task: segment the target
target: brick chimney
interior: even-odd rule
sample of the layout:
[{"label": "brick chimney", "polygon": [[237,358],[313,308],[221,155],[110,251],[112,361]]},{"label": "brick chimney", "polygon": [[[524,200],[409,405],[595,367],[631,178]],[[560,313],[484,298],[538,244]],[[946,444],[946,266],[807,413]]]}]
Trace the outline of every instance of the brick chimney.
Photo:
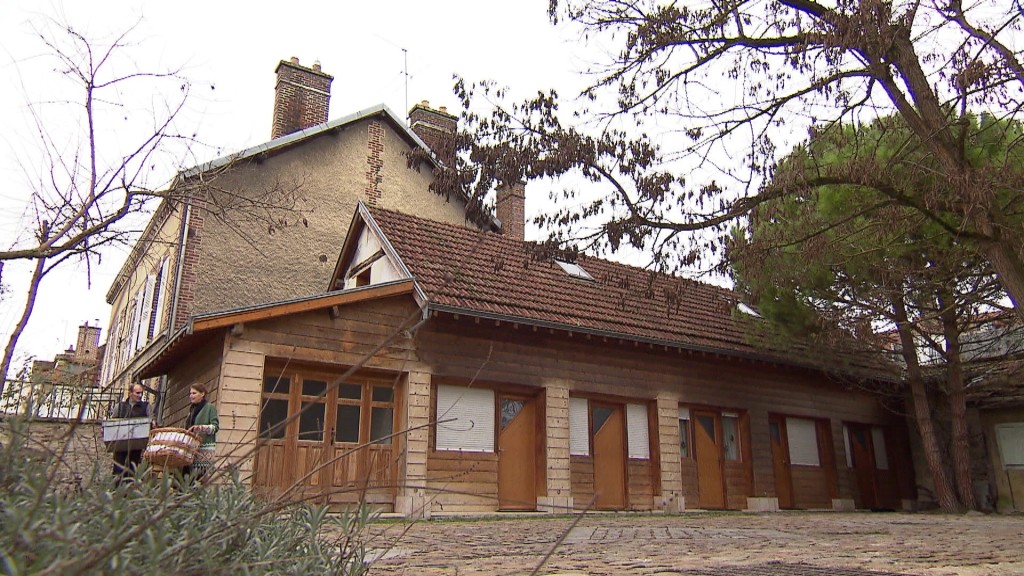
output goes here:
[{"label": "brick chimney", "polygon": [[280,61],[275,71],[277,75],[272,131],[271,135],[272,139],[327,122],[328,116],[331,84],[334,77],[321,71],[319,62],[314,63],[311,69],[301,65],[298,58],[293,57],[288,61]]},{"label": "brick chimney", "polygon": [[425,100],[413,106],[409,113],[409,119],[410,127],[414,133],[418,135],[443,164],[449,167],[454,167],[455,153],[455,145],[454,138],[457,128],[457,117],[448,113],[445,107],[435,109],[431,108],[428,101]]},{"label": "brick chimney", "polygon": [[499,184],[496,191],[496,215],[501,224],[502,233],[512,238],[520,240],[525,240],[525,183],[518,182],[511,185]]}]

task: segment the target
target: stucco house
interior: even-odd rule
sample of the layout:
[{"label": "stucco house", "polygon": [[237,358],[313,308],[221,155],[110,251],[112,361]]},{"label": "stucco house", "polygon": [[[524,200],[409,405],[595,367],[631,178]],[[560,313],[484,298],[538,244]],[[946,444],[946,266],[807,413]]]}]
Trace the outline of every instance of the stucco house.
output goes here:
[{"label": "stucco house", "polygon": [[[332,78],[316,64],[306,68],[296,58],[278,63],[271,141],[179,173],[109,289],[106,297],[112,308],[101,383],[122,390],[169,335],[197,314],[320,294],[328,282],[357,202],[406,211],[447,222],[465,223],[466,201],[462,198],[444,198],[428,190],[434,167],[445,159],[445,136],[455,132],[457,119],[442,108],[434,110],[425,102],[411,108],[408,124],[383,105],[327,121]],[[420,165],[410,168],[407,153],[417,147],[433,151]],[[155,381],[146,383],[154,390],[163,388]]]},{"label": "stucco house", "polygon": [[185,419],[185,390],[194,380],[209,383],[222,420],[218,443],[220,463],[237,467],[259,493],[284,497],[301,496],[341,504],[363,500],[407,516],[516,510],[559,512],[575,510],[832,509],[911,507],[917,498],[906,425],[869,393],[847,384],[825,358],[767,348],[756,344],[735,294],[725,289],[585,256],[566,262],[511,233],[503,234],[360,202],[345,236],[335,236],[338,256],[318,293],[300,294],[264,304],[193,314],[149,358],[138,374],[167,379],[169,423]]}]

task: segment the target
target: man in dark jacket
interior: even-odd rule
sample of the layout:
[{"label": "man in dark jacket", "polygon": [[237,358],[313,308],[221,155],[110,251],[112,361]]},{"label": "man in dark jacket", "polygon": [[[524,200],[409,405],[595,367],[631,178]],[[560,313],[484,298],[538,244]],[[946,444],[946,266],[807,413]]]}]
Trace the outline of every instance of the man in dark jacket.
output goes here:
[{"label": "man in dark jacket", "polygon": [[[150,405],[141,399],[145,389],[141,384],[135,383],[129,389],[128,397],[120,403],[113,418],[150,418]],[[122,481],[133,474],[135,469],[141,461],[143,450],[135,450],[117,451],[113,453],[114,460],[113,473],[115,477]]]}]

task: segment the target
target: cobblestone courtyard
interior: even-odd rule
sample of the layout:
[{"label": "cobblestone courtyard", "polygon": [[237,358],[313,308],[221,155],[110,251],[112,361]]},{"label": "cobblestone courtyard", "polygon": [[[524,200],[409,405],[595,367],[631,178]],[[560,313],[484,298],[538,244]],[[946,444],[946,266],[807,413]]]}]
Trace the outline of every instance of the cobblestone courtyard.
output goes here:
[{"label": "cobblestone courtyard", "polygon": [[876,513],[784,512],[763,514],[725,513],[690,513],[682,515],[587,515],[573,527],[574,518],[537,517],[497,519],[437,520],[409,524],[401,522],[374,524],[371,545],[377,559],[370,570],[373,575],[554,575],[591,576],[619,574],[713,576],[868,576],[872,575],[969,576],[1024,575],[1024,516],[1006,516]]}]

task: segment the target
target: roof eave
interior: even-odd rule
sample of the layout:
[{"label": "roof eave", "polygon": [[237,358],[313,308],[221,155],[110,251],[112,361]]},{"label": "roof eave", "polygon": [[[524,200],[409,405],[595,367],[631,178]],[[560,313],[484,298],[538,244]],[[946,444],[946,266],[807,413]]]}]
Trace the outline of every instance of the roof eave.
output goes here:
[{"label": "roof eave", "polygon": [[[583,334],[605,338],[612,338],[654,346],[678,349],[683,351],[722,356],[750,361],[789,366],[820,372],[827,371],[820,366],[771,355],[747,352],[666,339],[640,336],[621,332],[610,331],[536,319],[514,316],[427,302],[427,312],[438,312],[519,324],[541,328]],[[881,375],[875,374],[871,379],[888,380]]]}]

